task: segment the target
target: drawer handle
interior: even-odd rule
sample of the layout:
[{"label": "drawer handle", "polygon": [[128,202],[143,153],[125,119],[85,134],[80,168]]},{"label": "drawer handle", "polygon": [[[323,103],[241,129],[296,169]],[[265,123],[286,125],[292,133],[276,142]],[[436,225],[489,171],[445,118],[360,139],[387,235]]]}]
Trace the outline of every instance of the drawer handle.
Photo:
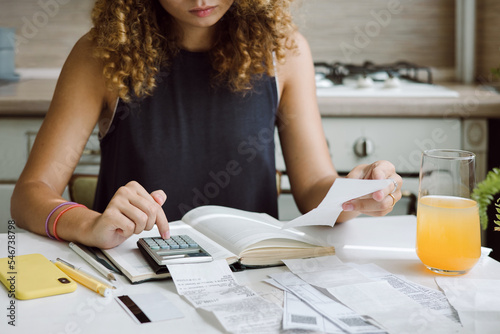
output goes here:
[{"label": "drawer handle", "polygon": [[84,149],[82,153],[82,155],[89,155],[100,156],[101,152],[100,149],[95,149],[97,150],[91,149]]}]

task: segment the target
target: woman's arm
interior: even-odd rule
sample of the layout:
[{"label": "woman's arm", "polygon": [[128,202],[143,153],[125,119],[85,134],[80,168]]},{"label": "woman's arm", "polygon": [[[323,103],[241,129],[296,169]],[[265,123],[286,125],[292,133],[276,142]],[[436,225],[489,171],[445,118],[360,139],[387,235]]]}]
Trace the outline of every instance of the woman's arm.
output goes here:
[{"label": "woman's arm", "polygon": [[[307,212],[316,207],[322,200],[338,175],[331,161],[322,125],[317,103],[313,61],[307,41],[301,34],[295,33],[294,38],[298,48],[287,52],[286,62],[278,67],[278,75],[281,91],[278,118],[278,129],[284,157],[293,195],[298,207],[301,212]],[[393,199],[388,195],[394,186],[392,185],[386,189],[376,192],[367,198],[356,199],[344,204],[344,210],[338,219],[339,222],[350,219],[361,213],[372,215],[383,215],[392,210]],[[380,161],[369,165],[356,166],[347,177],[373,179],[379,179],[392,178],[401,184],[401,178],[395,172],[394,167],[390,162]],[[398,189],[394,194],[396,201],[400,199],[401,195]]]},{"label": "woman's arm", "polygon": [[319,204],[338,175],[332,164],[322,126],[321,119],[317,104],[313,62],[307,42],[303,36],[298,33],[294,35],[297,46],[297,50],[289,50],[284,64],[278,65],[278,76],[281,90],[278,117],[278,129],[287,171],[290,181],[293,195],[298,207],[301,212],[306,212],[311,210]]},{"label": "woman's arm", "polygon": [[[83,36],[77,43],[70,54],[61,72],[49,110],[40,129],[26,165],[16,185],[11,201],[11,210],[12,216],[20,227],[45,235],[45,218],[54,208],[65,201],[61,196],[79,160],[88,139],[99,119],[101,112],[110,112],[116,102],[117,95],[106,88],[101,64],[93,55],[93,45],[87,36]],[[76,208],[69,211],[62,216],[57,226],[57,232],[60,238],[85,244],[107,248],[115,246],[120,243],[133,233],[152,228],[155,222],[159,222],[164,233],[168,230],[168,224],[161,207],[166,197],[163,192],[154,193],[155,199],[136,183],[131,183],[119,191],[103,214],[84,208]],[[53,214],[49,226],[51,232],[54,219],[63,208]]]}]

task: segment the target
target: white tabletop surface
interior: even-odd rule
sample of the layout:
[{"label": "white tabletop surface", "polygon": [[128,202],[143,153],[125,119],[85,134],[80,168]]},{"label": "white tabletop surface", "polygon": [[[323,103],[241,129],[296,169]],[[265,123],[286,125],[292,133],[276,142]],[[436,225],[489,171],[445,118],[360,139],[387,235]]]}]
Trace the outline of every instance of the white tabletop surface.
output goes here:
[{"label": "white tabletop surface", "polygon": [[[172,280],[158,281],[132,285],[123,277],[119,277],[117,295],[150,292],[162,293],[184,314],[184,318],[139,325],[123,310],[115,300],[105,298],[80,285],[74,293],[29,300],[15,300],[16,312],[16,328],[8,325],[7,308],[10,304],[6,289],[2,287],[0,293],[0,333],[137,333],[158,331],[162,333],[218,333],[223,331],[221,326],[215,321],[199,313],[185,300],[177,294]],[[414,251],[416,224],[415,216],[393,216],[380,218],[359,218],[343,224],[338,224],[333,228],[325,228],[324,238],[335,246],[338,257],[344,262],[367,263],[374,263],[394,274],[404,275],[408,280],[434,288],[438,288],[433,278],[438,277],[423,267]],[[84,261],[69,248],[67,243],[53,241],[43,237],[29,233],[16,233],[15,238],[16,255],[40,253],[52,261],[59,257],[92,271]],[[285,266],[272,268],[257,269],[234,273],[240,284],[246,284],[257,292],[269,292],[275,289],[260,281],[270,273],[288,270]],[[500,279],[500,263],[486,256],[464,277]],[[0,257],[7,257],[7,234],[0,234]]]}]

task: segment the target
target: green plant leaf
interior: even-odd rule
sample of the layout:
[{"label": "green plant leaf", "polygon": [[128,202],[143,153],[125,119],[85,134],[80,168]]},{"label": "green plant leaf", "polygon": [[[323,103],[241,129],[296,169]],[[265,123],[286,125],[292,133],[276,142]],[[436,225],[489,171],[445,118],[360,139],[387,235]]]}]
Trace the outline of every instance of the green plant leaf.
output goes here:
[{"label": "green plant leaf", "polygon": [[500,220],[500,214],[496,214],[496,216],[495,214],[496,218]]},{"label": "green plant leaf", "polygon": [[494,203],[497,213],[500,213],[496,207],[500,207],[500,197],[497,197],[500,192],[500,168],[494,168],[486,174],[486,178],[482,182],[478,183],[475,189],[474,188],[471,196],[477,203],[479,211],[481,226],[484,229],[486,229],[488,225],[488,216],[487,211],[489,206]]},{"label": "green plant leaf", "polygon": [[493,68],[492,67],[491,72],[494,76],[498,78],[499,76],[500,78],[500,68]]}]

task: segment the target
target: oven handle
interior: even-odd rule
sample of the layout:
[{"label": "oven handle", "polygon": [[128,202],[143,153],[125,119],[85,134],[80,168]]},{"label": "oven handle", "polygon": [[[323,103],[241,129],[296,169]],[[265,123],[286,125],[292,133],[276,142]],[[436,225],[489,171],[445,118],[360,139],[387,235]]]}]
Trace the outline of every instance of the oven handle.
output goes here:
[{"label": "oven handle", "polygon": [[[408,198],[409,202],[407,207],[406,214],[411,215],[416,215],[417,201],[417,196],[409,190],[402,190],[402,198]],[[287,187],[281,187],[286,183],[281,181],[284,179],[282,178],[288,174],[285,170],[277,170],[277,185],[278,195],[283,194],[291,194],[291,190]],[[288,181],[286,184],[289,185]]]},{"label": "oven handle", "polygon": [[407,208],[407,214],[410,215],[416,215],[417,201],[417,196],[410,191],[408,190],[402,190],[402,198],[408,198],[409,200],[409,202]]}]

